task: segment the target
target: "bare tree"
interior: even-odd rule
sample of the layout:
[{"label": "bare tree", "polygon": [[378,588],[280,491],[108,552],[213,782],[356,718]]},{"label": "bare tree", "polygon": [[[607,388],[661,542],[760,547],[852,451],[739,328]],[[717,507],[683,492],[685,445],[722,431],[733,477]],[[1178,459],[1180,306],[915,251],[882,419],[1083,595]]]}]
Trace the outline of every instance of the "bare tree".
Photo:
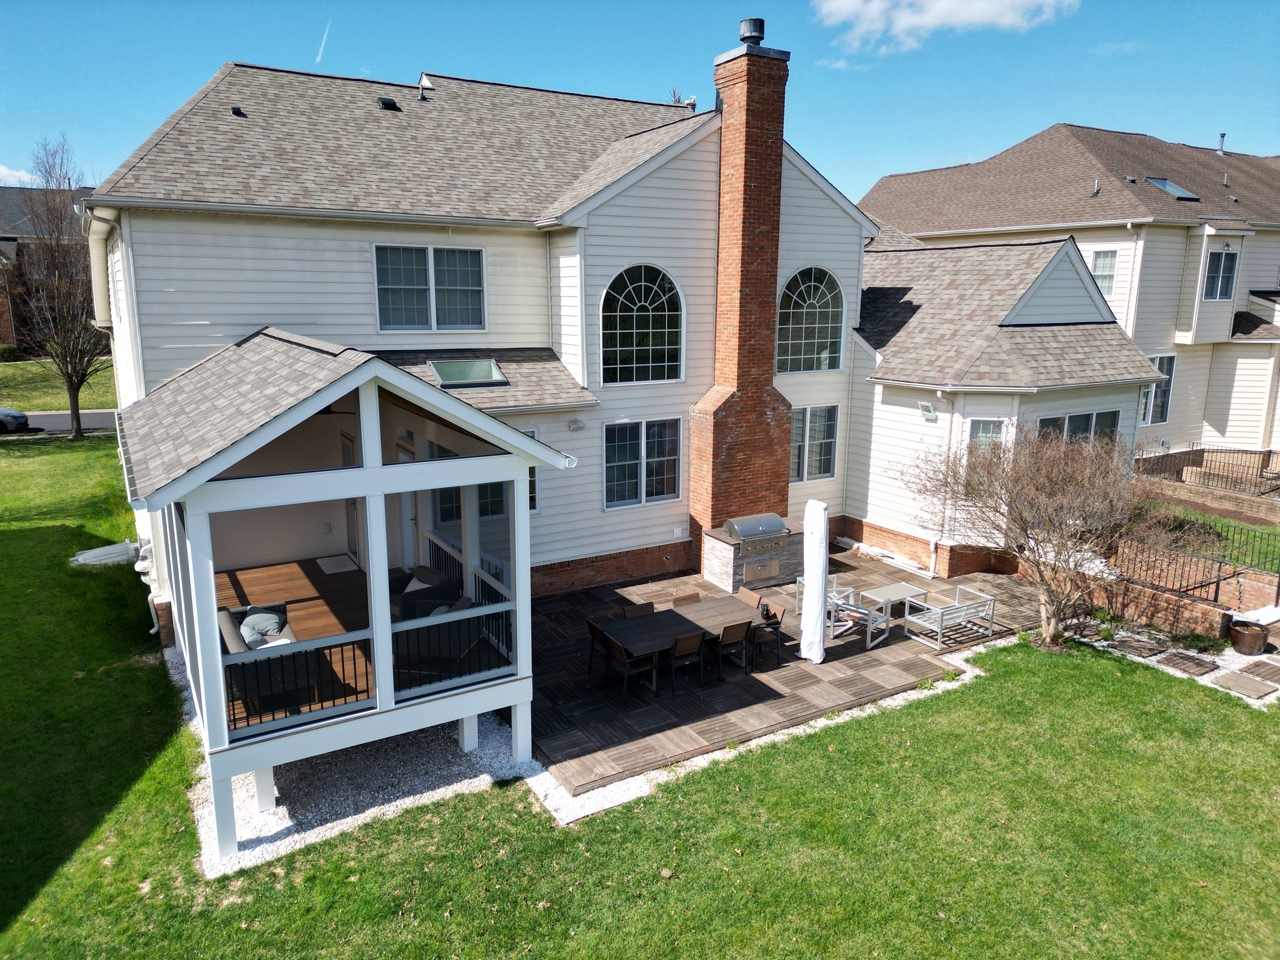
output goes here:
[{"label": "bare tree", "polygon": [[86,381],[109,367],[109,341],[105,334],[93,326],[93,300],[87,243],[73,208],[74,190],[81,177],[66,137],[42,140],[34,153],[32,171],[39,183],[24,197],[24,213],[29,217],[33,239],[22,246],[16,284],[23,316],[16,332],[26,351],[48,356],[67,390],[72,427],[70,440],[82,439],[79,395]]},{"label": "bare tree", "polygon": [[681,88],[678,86],[673,86],[669,92],[669,102],[676,105],[684,105],[685,101],[684,100]]},{"label": "bare tree", "polygon": [[1010,441],[924,455],[902,474],[906,483],[920,499],[927,526],[961,542],[979,545],[1017,561],[1023,574],[1038,590],[1042,631],[1039,644],[1056,649],[1063,644],[1061,623],[1087,600],[1097,576],[1112,575],[1107,562],[1124,542],[1150,541],[1149,509],[1128,447],[1117,440],[1069,441],[1022,426]]}]

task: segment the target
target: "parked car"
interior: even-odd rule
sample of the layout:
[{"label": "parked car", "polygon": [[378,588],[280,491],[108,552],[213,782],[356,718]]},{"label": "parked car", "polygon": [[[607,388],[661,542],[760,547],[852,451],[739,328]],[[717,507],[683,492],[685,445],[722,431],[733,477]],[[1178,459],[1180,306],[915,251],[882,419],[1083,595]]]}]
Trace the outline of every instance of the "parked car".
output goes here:
[{"label": "parked car", "polygon": [[0,434],[12,432],[24,432],[28,430],[28,416],[12,408],[0,407]]}]

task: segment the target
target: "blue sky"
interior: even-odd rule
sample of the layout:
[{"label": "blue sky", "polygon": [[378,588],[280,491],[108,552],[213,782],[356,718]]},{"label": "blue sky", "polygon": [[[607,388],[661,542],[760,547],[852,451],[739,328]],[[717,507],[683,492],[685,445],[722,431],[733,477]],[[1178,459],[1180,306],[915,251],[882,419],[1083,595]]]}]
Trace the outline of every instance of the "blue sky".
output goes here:
[{"label": "blue sky", "polygon": [[15,182],[41,136],[67,134],[90,183],[100,180],[227,60],[415,83],[419,71],[639,99],[665,99],[672,85],[708,106],[713,102],[712,58],[736,44],[738,19],[747,15],[767,18],[767,45],[792,50],[787,119],[787,139],[855,201],[883,174],[980,160],[1058,121],[1149,133],[1167,139],[1212,146],[1225,130],[1229,150],[1280,155],[1280,53],[1276,47],[1276,2],[1151,2],[1104,0],[817,0],[806,2],[590,3],[330,3],[24,3],[0,0],[0,178]]}]

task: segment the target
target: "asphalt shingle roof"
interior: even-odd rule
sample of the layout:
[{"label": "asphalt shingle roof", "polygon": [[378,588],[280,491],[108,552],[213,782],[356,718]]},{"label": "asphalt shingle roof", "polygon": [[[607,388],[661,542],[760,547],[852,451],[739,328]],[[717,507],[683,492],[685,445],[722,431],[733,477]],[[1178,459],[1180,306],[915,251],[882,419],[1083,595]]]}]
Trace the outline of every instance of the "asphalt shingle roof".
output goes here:
[{"label": "asphalt shingle roof", "polygon": [[403,351],[378,351],[378,356],[435,386],[441,386],[441,382],[431,365],[432,361],[494,359],[508,381],[508,386],[451,388],[445,391],[489,415],[556,408],[572,409],[596,405],[599,401],[591,392],[580,385],[551,348],[510,348],[506,349],[454,349]]},{"label": "asphalt shingle roof", "polygon": [[874,380],[937,386],[1034,389],[1159,379],[1158,372],[1115,322],[1001,326],[1001,322],[1064,245],[1075,242],[1070,238],[1036,242],[911,248],[894,251],[870,251],[865,255],[860,334],[883,357],[872,376]]},{"label": "asphalt shingle roof", "polygon": [[[1151,136],[1058,123],[988,159],[972,164],[882,177],[858,206],[913,235],[980,229],[1153,218],[1179,220],[1218,219],[1264,223],[1280,223],[1280,164],[1269,158],[1167,142]],[[1146,178],[1168,179],[1200,198],[1197,202],[1179,201]]]},{"label": "asphalt shingle roof", "polygon": [[118,427],[131,499],[144,498],[203,463],[367,361],[374,355],[267,327],[223,349],[175,377],[119,412]]},{"label": "asphalt shingle roof", "polygon": [[[428,100],[419,100],[416,86],[312,74],[234,63],[228,64],[150,136],[96,191],[95,197],[215,203],[297,209],[522,222],[533,222],[569,200],[616,178],[667,146],[678,130],[655,131],[652,137],[623,139],[656,128],[691,128],[688,107],[613,99],[435,76]],[[395,98],[399,111],[380,109],[379,97]],[[232,116],[232,106],[242,107],[246,117]]]},{"label": "asphalt shingle roof", "polygon": [[1241,311],[1234,314],[1231,338],[1232,342],[1247,342],[1252,341],[1271,342],[1280,341],[1280,326],[1266,320],[1250,312]]},{"label": "asphalt shingle roof", "polygon": [[868,215],[880,230],[880,235],[869,240],[863,250],[869,251],[896,250],[922,247],[926,244],[896,227],[872,215]]}]

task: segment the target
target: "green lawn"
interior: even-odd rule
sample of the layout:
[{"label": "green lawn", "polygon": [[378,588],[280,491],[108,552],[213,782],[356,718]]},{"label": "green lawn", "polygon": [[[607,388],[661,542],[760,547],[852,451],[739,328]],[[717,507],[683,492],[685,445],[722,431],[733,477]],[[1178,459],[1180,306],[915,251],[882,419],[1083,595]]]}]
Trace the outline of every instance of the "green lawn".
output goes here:
[{"label": "green lawn", "polygon": [[[63,957],[738,957],[1274,957],[1280,954],[1280,729],[1275,718],[1211,689],[1085,647],[1057,656],[1019,645],[977,658],[991,676],[941,696],[756,751],[667,785],[658,794],[567,828],[557,828],[520,783],[414,810],[231,877],[206,882],[196,873],[197,842],[186,796],[199,749],[189,733],[174,731],[174,705],[143,666],[96,671],[93,650],[117,665],[148,648],[143,619],[121,608],[121,620],[45,650],[47,681],[11,666],[13,626],[4,630],[5,671],[25,704],[39,686],[61,707],[136,670],[132,693],[96,703],[117,732],[83,751],[86,756],[125,742],[95,764],[128,785],[104,817],[103,793],[58,799],[73,778],[45,775],[46,755],[97,733],[26,720],[24,757],[0,767],[0,788],[9,791],[14,774],[45,784],[3,794],[3,855],[30,833],[46,839],[27,841],[17,918],[0,938],[0,956]],[[61,469],[61,450],[85,451],[85,476],[111,474],[100,447],[40,447],[47,460],[14,458],[29,478]],[[53,569],[66,551],[54,543],[15,558],[18,564]],[[47,839],[59,818],[88,825]],[[35,607],[33,600],[11,615],[20,631]],[[24,530],[47,521],[37,513],[9,525]],[[50,482],[47,495],[72,505],[64,486]],[[76,664],[90,665],[85,678],[71,679]]]},{"label": "green lawn", "polygon": [[[65,386],[49,361],[25,361],[0,364],[0,406],[14,407],[23,412],[67,410],[70,406]],[[108,366],[106,370],[92,378],[82,389],[80,397],[81,409],[109,409],[117,407],[112,368]]]},{"label": "green lawn", "polygon": [[1231,563],[1276,573],[1280,571],[1280,525],[1253,525],[1198,512],[1175,505],[1174,510],[1186,519],[1207,525],[1217,531],[1223,539],[1216,549],[1210,548],[1205,553]]}]

